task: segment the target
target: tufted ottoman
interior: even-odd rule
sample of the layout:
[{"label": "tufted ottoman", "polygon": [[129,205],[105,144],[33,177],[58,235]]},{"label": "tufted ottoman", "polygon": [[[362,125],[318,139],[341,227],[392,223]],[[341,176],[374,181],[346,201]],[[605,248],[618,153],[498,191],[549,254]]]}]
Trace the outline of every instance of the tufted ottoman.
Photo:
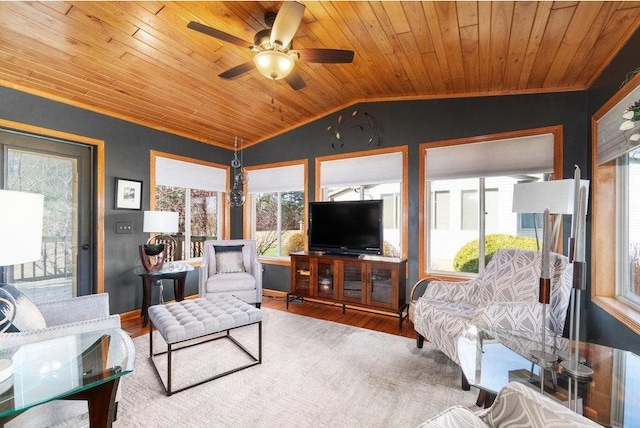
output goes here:
[{"label": "tufted ottoman", "polygon": [[[167,395],[184,390],[255,365],[262,363],[262,311],[252,305],[248,304],[233,296],[214,296],[151,306],[148,310],[150,322],[149,328],[150,336],[150,359]],[[225,371],[207,379],[173,391],[171,387],[171,374],[172,352],[218,339],[228,339],[250,357],[251,361],[247,364]],[[254,356],[230,334],[230,330],[258,323],[258,357]],[[153,357],[167,353],[167,384],[165,385]],[[153,329],[154,325],[167,345],[167,351],[154,353],[153,340]],[[208,340],[193,341],[206,336],[213,336]],[[227,332],[220,336],[221,332]]]}]

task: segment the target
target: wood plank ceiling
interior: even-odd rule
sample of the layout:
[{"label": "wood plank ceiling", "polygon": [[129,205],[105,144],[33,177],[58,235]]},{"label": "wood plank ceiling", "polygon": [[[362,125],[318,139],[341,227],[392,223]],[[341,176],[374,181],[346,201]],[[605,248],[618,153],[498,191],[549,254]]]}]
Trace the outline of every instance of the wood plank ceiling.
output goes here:
[{"label": "wood plank ceiling", "polygon": [[254,69],[233,80],[222,80],[217,74],[252,59],[250,50],[226,43],[187,28],[188,21],[196,21],[252,42],[257,31],[265,29],[264,12],[278,10],[281,2],[0,2],[0,84],[230,149],[236,135],[249,146],[355,102],[370,100],[435,98],[580,90],[587,88],[640,24],[640,2],[525,2],[521,1],[437,2],[354,2],[344,1],[302,2],[307,8],[293,42],[295,48],[336,48],[356,51],[353,64],[314,64],[297,61],[296,66],[307,86],[296,92],[283,81],[269,81]]}]

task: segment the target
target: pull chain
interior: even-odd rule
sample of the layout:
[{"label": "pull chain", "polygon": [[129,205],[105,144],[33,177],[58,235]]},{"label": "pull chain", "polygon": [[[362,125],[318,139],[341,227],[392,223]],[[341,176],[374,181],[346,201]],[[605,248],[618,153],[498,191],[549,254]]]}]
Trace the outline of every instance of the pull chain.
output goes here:
[{"label": "pull chain", "polygon": [[275,79],[273,79],[272,82],[272,89],[271,106],[272,114],[275,113],[275,104],[274,100],[275,94]]}]

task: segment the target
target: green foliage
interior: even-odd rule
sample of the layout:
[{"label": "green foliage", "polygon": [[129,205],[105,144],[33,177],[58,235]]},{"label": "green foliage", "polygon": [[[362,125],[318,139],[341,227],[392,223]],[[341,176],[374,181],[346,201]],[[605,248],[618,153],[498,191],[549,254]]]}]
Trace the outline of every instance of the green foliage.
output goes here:
[{"label": "green foliage", "polygon": [[[493,234],[486,236],[485,245],[485,264],[488,264],[491,258],[496,251],[501,248],[524,249],[536,250],[536,238],[516,236],[505,234]],[[456,254],[453,261],[453,267],[455,271],[477,273],[478,271],[479,247],[479,240],[474,240],[464,245]]]}]

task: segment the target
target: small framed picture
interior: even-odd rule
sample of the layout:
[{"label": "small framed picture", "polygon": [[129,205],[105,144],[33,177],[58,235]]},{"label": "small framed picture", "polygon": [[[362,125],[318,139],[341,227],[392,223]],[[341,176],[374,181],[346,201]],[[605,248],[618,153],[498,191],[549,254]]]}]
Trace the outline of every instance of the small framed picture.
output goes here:
[{"label": "small framed picture", "polygon": [[115,209],[120,209],[141,210],[142,192],[142,181],[119,178],[115,178]]}]

